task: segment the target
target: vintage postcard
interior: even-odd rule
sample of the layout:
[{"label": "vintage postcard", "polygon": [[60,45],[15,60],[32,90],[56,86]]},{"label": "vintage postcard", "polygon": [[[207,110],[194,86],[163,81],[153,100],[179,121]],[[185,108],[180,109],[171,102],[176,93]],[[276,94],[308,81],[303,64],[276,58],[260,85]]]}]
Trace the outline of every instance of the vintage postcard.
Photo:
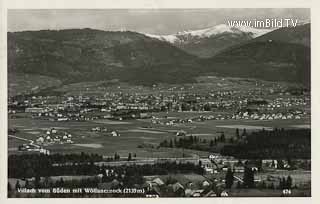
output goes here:
[{"label": "vintage postcard", "polygon": [[49,8],[45,9],[6,9],[7,111],[6,157],[7,165],[6,194],[8,199],[15,198],[146,198],[211,198],[224,197],[230,199],[241,197],[311,197],[312,170],[311,139],[311,29],[313,25],[310,8],[125,8],[78,9]]}]

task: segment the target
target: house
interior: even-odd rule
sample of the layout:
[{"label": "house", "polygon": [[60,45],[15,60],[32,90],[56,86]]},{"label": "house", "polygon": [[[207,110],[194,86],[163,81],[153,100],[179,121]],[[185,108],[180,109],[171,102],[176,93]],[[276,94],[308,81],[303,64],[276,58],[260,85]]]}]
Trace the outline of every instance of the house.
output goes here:
[{"label": "house", "polygon": [[45,109],[43,108],[34,107],[32,108],[26,108],[25,111],[27,113],[44,113],[45,111]]},{"label": "house", "polygon": [[239,164],[235,165],[233,168],[233,171],[237,173],[243,173],[245,169],[246,168],[242,165],[237,165]]},{"label": "house", "polygon": [[39,143],[43,143],[44,142],[44,138],[42,137],[40,137],[36,139],[36,142]]},{"label": "house", "polygon": [[68,118],[66,117],[62,117],[64,118],[57,118],[57,121],[68,121]]},{"label": "house", "polygon": [[177,136],[186,136],[187,132],[186,134],[186,131],[181,130],[177,132],[176,135]]},{"label": "house", "polygon": [[165,184],[160,178],[154,178],[156,179],[152,180],[152,183],[154,183],[159,186],[161,186]]},{"label": "house", "polygon": [[171,185],[172,191],[173,192],[175,196],[183,197],[185,193],[185,190],[183,185],[178,182],[175,183]]},{"label": "house", "polygon": [[101,182],[103,183],[98,183],[98,189],[112,189],[112,182]]},{"label": "house", "polygon": [[210,183],[206,180],[202,182],[202,187],[205,188],[209,187],[210,185]]},{"label": "house", "polygon": [[212,190],[210,190],[210,191],[203,195],[203,197],[217,197],[217,194]]},{"label": "house", "polygon": [[160,197],[161,193],[161,191],[159,187],[157,186],[151,186],[153,187],[148,187],[146,191],[146,197]]},{"label": "house", "polygon": [[220,197],[228,197],[229,196],[228,192],[224,191],[222,191],[220,195],[222,196]]},{"label": "house", "polygon": [[111,136],[116,137],[121,135],[117,132],[115,131],[112,131],[111,134]]},{"label": "house", "polygon": [[215,169],[216,169],[216,166],[211,160],[207,159],[202,159],[198,160],[201,162],[201,167],[204,168],[205,172],[208,173],[213,174]]},{"label": "house", "polygon": [[277,160],[265,159],[267,160],[262,160],[262,168],[276,168],[278,167],[278,163]]},{"label": "house", "polygon": [[204,190],[200,189],[202,190],[196,190],[191,193],[191,196],[194,197],[201,197],[201,195]]},{"label": "house", "polygon": [[116,188],[120,187],[121,183],[116,179],[113,179],[112,183],[111,181],[111,186],[112,188]]},{"label": "house", "polygon": [[144,119],[145,118],[150,118],[151,116],[147,113],[140,113],[140,118]]},{"label": "house", "polygon": [[52,134],[56,134],[57,132],[58,131],[54,128],[52,128],[51,131]]}]

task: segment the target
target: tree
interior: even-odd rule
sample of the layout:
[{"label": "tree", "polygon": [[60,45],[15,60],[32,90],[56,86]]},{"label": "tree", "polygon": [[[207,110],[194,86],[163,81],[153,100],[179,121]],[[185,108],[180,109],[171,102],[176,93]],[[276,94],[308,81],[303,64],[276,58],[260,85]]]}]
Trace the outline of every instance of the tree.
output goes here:
[{"label": "tree", "polygon": [[292,179],[290,175],[287,177],[286,186],[286,188],[291,189],[292,187]]},{"label": "tree", "polygon": [[225,136],[223,131],[221,134],[221,142],[225,142]]},{"label": "tree", "polygon": [[287,187],[287,183],[285,177],[282,177],[279,182],[279,188],[282,189],[286,189]]},{"label": "tree", "polygon": [[35,177],[35,187],[38,188],[40,187],[40,177],[38,173],[37,173]]},{"label": "tree", "polygon": [[237,189],[240,189],[241,187],[241,182],[239,180],[237,183]]},{"label": "tree", "polygon": [[269,187],[269,189],[274,189],[275,187],[274,188],[274,183],[271,183]]},{"label": "tree", "polygon": [[247,167],[245,167],[244,176],[244,186],[248,188],[250,188],[254,187],[254,173],[251,168]]},{"label": "tree", "polygon": [[214,143],[214,141],[212,140],[210,140],[210,147],[213,147]]},{"label": "tree", "polygon": [[15,186],[15,188],[16,190],[20,188],[21,187],[18,179]]},{"label": "tree", "polygon": [[233,172],[230,167],[229,169],[228,167],[228,170],[226,174],[225,180],[226,188],[230,189],[232,186],[234,181]]},{"label": "tree", "polygon": [[265,189],[267,187],[265,181],[262,181],[261,186],[259,186],[263,189]]},{"label": "tree", "polygon": [[132,156],[130,152],[128,156],[128,161],[131,161],[132,160]]},{"label": "tree", "polygon": [[246,128],[244,128],[243,131],[242,136],[246,136],[247,135],[246,130]]},{"label": "tree", "polygon": [[173,148],[173,144],[172,140],[170,140],[169,147],[172,148]]},{"label": "tree", "polygon": [[61,176],[59,183],[59,186],[63,187],[64,185],[64,180]]},{"label": "tree", "polygon": [[236,138],[239,138],[240,136],[239,130],[240,129],[236,128]]},{"label": "tree", "polygon": [[29,180],[27,179],[25,183],[25,187],[28,188],[30,188]]}]

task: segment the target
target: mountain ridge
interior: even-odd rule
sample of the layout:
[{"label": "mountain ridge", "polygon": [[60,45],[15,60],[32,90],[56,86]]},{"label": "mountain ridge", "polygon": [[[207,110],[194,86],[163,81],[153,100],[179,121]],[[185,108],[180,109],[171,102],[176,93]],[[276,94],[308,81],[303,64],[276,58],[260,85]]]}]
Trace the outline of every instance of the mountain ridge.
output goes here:
[{"label": "mountain ridge", "polygon": [[198,30],[182,31],[175,34],[169,35],[165,35],[143,34],[151,38],[155,38],[162,41],[168,42],[185,51],[188,53],[195,55],[202,58],[208,58],[213,56],[223,50],[227,48],[240,42],[245,42],[260,36],[264,34],[272,31],[274,29],[260,29],[248,27],[232,27],[225,24],[220,24],[215,26],[203,29]]},{"label": "mountain ridge", "polygon": [[[279,29],[243,43],[237,41],[235,45],[221,51],[213,57],[204,59],[193,55],[169,43],[156,39],[148,37],[140,33],[128,31],[105,31],[90,29],[69,29],[56,31],[47,30],[39,31],[29,31],[14,33],[8,33],[8,73],[17,73],[38,74],[61,79],[63,83],[116,79],[130,83],[148,85],[156,83],[187,83],[195,81],[195,77],[209,73],[225,76],[250,77],[267,80],[296,82],[308,84],[310,80],[310,47],[296,43],[295,35],[290,34],[291,38],[285,38],[287,32],[294,33],[294,29]],[[309,35],[306,29],[301,29],[299,36]],[[270,35],[275,39],[280,35],[282,40],[270,40]],[[221,43],[225,41],[218,39]]]}]

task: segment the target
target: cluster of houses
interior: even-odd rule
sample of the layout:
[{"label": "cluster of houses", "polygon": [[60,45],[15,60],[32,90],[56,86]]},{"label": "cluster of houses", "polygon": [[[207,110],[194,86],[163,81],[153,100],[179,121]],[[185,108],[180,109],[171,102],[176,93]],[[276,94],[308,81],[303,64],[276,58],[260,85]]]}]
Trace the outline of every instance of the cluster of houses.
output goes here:
[{"label": "cluster of houses", "polygon": [[296,111],[284,113],[279,112],[277,113],[260,113],[256,112],[250,113],[248,111],[244,112],[239,111],[238,113],[232,114],[225,114],[223,115],[219,114],[215,116],[216,115],[202,115],[194,117],[187,118],[171,119],[167,119],[159,118],[152,116],[151,123],[154,124],[173,126],[177,125],[182,124],[197,122],[201,122],[209,120],[300,120],[308,113],[300,111]]},{"label": "cluster of houses", "polygon": [[207,197],[228,196],[228,193],[222,189],[220,192],[212,190],[213,183],[208,179],[202,176],[198,175],[191,175],[187,176],[181,175],[176,175],[173,179],[169,176],[146,176],[145,179],[146,180],[143,186],[146,191],[146,195],[155,195],[161,197]]},{"label": "cluster of houses", "polygon": [[51,130],[47,130],[45,134],[38,137],[37,136],[36,143],[36,144],[41,145],[62,144],[71,144],[75,142],[72,139],[72,134],[65,132],[59,131],[59,132],[54,128],[49,129]]},{"label": "cluster of houses", "polygon": [[269,110],[273,110],[277,108],[287,108],[297,106],[307,106],[307,101],[311,102],[307,99],[294,97],[289,98],[285,98],[279,97],[265,105],[262,106],[266,106]]},{"label": "cluster of houses", "polygon": [[240,120],[240,119],[263,120],[289,120],[295,119],[299,120],[300,119],[305,115],[306,115],[306,112],[298,111],[293,111],[295,112],[280,113],[282,112],[276,113],[259,113],[255,112],[253,113],[245,112],[241,112],[232,115],[231,119]]},{"label": "cluster of houses", "polygon": [[43,147],[33,144],[23,144],[18,147],[19,152],[20,151],[27,152],[38,153],[48,155],[50,155],[50,150],[44,149]]},{"label": "cluster of houses", "polygon": [[114,130],[110,131],[105,127],[100,127],[99,126],[91,128],[91,131],[94,132],[102,132],[107,133],[107,135],[111,136],[116,137],[120,136],[120,133],[118,131]]},{"label": "cluster of houses", "polygon": [[[149,118],[151,112],[168,111],[212,111],[219,110],[219,112],[224,111],[231,113],[227,115],[203,116],[196,118],[182,119],[179,121],[169,121],[168,124],[189,122],[192,120],[197,120],[201,121],[205,120],[246,119],[264,120],[285,119],[297,119],[301,118],[301,113],[296,113],[296,111],[309,105],[310,98],[304,95],[300,96],[291,95],[287,97],[268,97],[267,94],[260,90],[232,91],[215,91],[199,93],[189,92],[183,91],[175,92],[173,88],[170,91],[167,86],[163,92],[162,88],[158,92],[150,93],[140,93],[132,92],[124,93],[119,90],[110,91],[102,96],[84,96],[81,94],[78,96],[27,96],[20,98],[11,98],[8,102],[8,113],[13,114],[20,112],[30,113],[35,117],[56,121],[66,121],[70,120],[81,121],[100,119],[104,118],[117,120],[132,119]],[[238,114],[239,111],[247,108],[254,108],[258,110],[257,113],[247,113]],[[152,121],[156,124],[160,121]],[[255,103],[250,102],[255,101]]]}]

